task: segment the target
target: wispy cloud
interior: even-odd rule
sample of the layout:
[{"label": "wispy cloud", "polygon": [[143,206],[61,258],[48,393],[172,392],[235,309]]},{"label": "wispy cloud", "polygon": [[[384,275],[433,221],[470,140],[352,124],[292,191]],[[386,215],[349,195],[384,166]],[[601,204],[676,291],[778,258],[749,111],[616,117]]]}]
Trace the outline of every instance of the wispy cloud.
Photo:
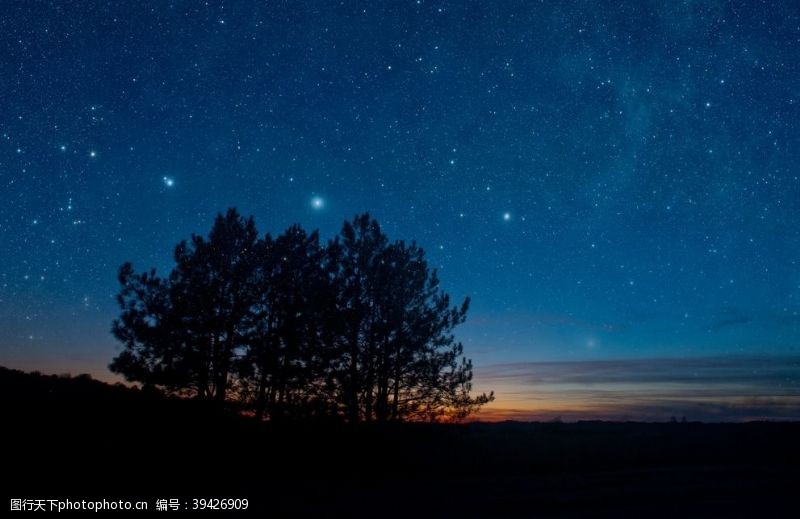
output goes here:
[{"label": "wispy cloud", "polygon": [[726,327],[746,324],[752,322],[753,318],[734,308],[725,308],[717,320],[709,325],[709,331],[717,331]]},{"label": "wispy cloud", "polygon": [[496,390],[497,402],[488,408],[481,418],[549,419],[559,415],[565,419],[618,419],[665,420],[672,416],[686,416],[691,419],[710,420],[781,419],[800,419],[800,356],[737,356],[721,357],[630,359],[546,362],[523,362],[486,366],[476,374],[476,387]]},{"label": "wispy cloud", "polygon": [[800,390],[800,357],[721,356],[713,357],[626,359],[574,361],[522,362],[491,365],[482,369],[481,378],[489,381],[500,379],[525,379],[528,384],[577,384],[667,382],[700,382],[707,384],[726,382],[794,382],[796,389]]}]

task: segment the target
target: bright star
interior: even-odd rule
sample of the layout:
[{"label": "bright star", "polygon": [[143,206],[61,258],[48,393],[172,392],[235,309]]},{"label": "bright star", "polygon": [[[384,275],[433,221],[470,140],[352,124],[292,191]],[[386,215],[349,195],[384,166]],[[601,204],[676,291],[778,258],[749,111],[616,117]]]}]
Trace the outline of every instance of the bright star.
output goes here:
[{"label": "bright star", "polygon": [[92,158],[96,157],[97,154],[96,151],[92,150],[89,154]]},{"label": "bright star", "polygon": [[163,182],[165,186],[169,188],[174,186],[174,179],[170,177],[164,176],[163,178]]},{"label": "bright star", "polygon": [[324,207],[325,203],[323,198],[319,196],[314,196],[311,200],[311,207],[317,210],[321,210]]},{"label": "bright star", "polygon": [[505,212],[503,215],[503,219],[504,221],[508,221],[511,219],[511,215],[509,212]]}]

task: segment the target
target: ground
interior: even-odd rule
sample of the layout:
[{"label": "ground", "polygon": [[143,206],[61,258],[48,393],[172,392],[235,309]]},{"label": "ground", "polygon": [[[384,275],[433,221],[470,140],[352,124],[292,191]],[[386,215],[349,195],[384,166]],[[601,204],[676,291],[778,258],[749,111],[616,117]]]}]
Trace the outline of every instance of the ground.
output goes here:
[{"label": "ground", "polygon": [[248,498],[251,509],[266,517],[334,516],[363,517],[790,517],[794,508],[793,492],[800,477],[800,423],[703,424],[699,423],[475,423],[459,425],[410,424],[390,426],[357,426],[315,423],[277,426],[264,424],[190,401],[176,400],[82,378],[43,377],[2,369],[0,375],[6,444],[6,499],[116,499],[147,500],[153,508],[157,499],[177,498],[188,508],[194,498]]}]

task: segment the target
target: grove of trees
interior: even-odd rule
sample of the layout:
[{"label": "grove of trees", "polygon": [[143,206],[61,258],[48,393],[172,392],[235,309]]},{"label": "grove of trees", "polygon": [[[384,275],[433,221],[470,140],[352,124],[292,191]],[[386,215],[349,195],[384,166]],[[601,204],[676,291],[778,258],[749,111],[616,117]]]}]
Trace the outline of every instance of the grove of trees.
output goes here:
[{"label": "grove of trees", "polygon": [[252,218],[243,218],[235,208],[217,216],[208,238],[195,235],[175,247],[175,266],[167,277],[159,277],[154,270],[137,273],[129,262],[119,270],[121,316],[113,322],[113,333],[125,346],[109,368],[133,381],[171,393],[220,402],[233,402],[253,412],[258,419],[278,420],[329,417],[352,421],[459,420],[493,399],[493,394],[471,395],[472,365],[453,336],[454,328],[465,321],[469,300],[455,306],[441,289],[437,273],[429,269],[422,250],[414,243],[390,242],[376,221],[365,213],[344,224],[338,237],[322,245],[317,231],[309,233],[296,224],[277,237],[259,236]]}]

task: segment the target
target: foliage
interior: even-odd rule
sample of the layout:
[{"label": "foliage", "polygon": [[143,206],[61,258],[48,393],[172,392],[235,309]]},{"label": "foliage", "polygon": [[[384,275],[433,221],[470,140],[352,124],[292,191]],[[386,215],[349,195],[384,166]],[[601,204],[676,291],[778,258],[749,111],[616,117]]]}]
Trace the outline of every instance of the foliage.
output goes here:
[{"label": "foliage", "polygon": [[244,220],[234,208],[217,217],[208,239],[196,235],[175,247],[175,267],[165,280],[152,271],[137,274],[128,262],[119,270],[121,316],[113,323],[113,332],[125,347],[109,367],[129,379],[174,393],[220,401],[235,400],[252,410],[259,419],[266,416],[272,420],[335,416],[350,421],[459,420],[493,399],[493,394],[471,397],[472,362],[463,356],[463,346],[454,339],[453,329],[465,321],[469,299],[454,307],[441,289],[436,270],[430,271],[421,248],[401,241],[390,243],[377,222],[365,213],[344,224],[339,236],[323,247],[316,231],[310,234],[296,224],[274,239],[270,234],[259,239],[252,218]]}]

